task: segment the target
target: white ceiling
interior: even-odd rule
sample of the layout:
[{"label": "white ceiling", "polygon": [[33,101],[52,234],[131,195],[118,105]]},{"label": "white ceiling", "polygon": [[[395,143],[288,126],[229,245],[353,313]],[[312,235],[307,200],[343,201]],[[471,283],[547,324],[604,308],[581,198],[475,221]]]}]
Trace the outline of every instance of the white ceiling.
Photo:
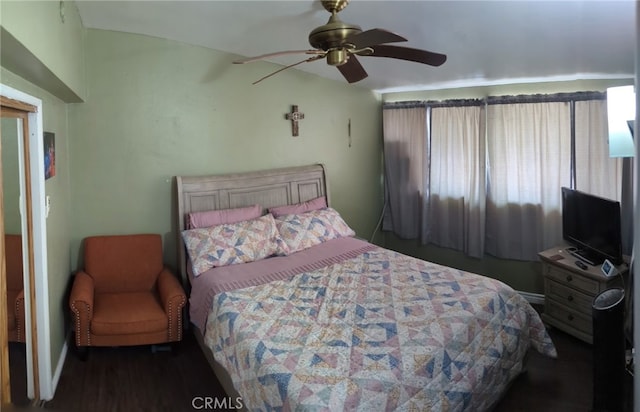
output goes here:
[{"label": "white ceiling", "polygon": [[[633,77],[636,48],[636,1],[630,0],[484,1],[376,1],[354,0],[339,15],[344,22],[356,24],[364,29],[382,28],[404,36],[409,42],[396,44],[447,54],[447,61],[439,67],[379,57],[358,57],[370,77],[356,84],[380,92],[431,89],[539,81]],[[307,37],[311,30],[327,22],[329,16],[318,0],[254,1],[80,1],[76,2],[85,27],[143,34],[170,39],[245,56],[254,56],[277,51],[309,49]],[[336,68],[321,61],[302,64],[297,68],[328,78],[345,81]],[[274,58],[275,63],[290,64],[303,59],[305,55]]]}]

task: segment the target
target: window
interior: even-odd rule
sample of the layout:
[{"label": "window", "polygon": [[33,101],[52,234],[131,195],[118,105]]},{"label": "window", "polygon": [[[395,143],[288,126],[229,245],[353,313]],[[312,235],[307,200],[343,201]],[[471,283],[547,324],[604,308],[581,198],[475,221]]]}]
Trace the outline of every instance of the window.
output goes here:
[{"label": "window", "polygon": [[[420,237],[422,241],[463,251],[471,256],[481,257],[485,252],[503,258],[535,260],[538,252],[559,243],[562,239],[561,224],[561,186],[569,186],[610,198],[619,199],[621,183],[621,160],[608,158],[606,102],[603,93],[586,92],[582,93],[538,96],[491,97],[481,101],[418,102],[410,108],[424,113],[429,128],[420,131],[426,142],[424,152],[406,151],[412,164],[415,155],[420,158],[416,164],[426,165],[423,199],[414,222],[404,217],[403,226],[423,230],[418,234],[403,234],[405,238]],[[385,104],[385,168],[387,177],[407,169],[386,152],[390,142],[387,125],[403,121],[400,114],[405,108],[394,110]],[[394,202],[391,187],[394,182],[387,180],[389,201]],[[402,203],[402,198],[395,198],[396,203]],[[398,228],[391,224],[394,232],[398,233]],[[410,198],[411,205],[418,204]]]}]

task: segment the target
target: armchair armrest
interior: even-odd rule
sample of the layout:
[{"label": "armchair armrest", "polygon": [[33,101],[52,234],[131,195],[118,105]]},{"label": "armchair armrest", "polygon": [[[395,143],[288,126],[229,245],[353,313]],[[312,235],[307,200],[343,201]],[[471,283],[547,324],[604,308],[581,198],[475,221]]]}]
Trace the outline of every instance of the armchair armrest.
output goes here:
[{"label": "armchair armrest", "polygon": [[182,339],[182,309],[186,303],[186,295],[180,283],[176,277],[168,268],[164,268],[158,277],[157,286],[159,296],[164,309],[168,316],[169,322],[168,334],[170,342],[179,341]]},{"label": "armchair armrest", "polygon": [[93,316],[94,298],[94,284],[93,280],[88,274],[83,271],[79,271],[75,277],[69,300],[69,304],[75,319],[75,334],[77,346],[90,346],[90,323]]},{"label": "armchair armrest", "polygon": [[14,304],[14,314],[16,318],[16,319],[20,319],[24,320],[24,290],[21,290],[17,296],[16,296]]},{"label": "armchair armrest", "polygon": [[25,342],[25,330],[26,324],[24,302],[24,290],[21,290],[15,299],[13,307],[14,314],[16,325],[16,337],[18,342]]}]

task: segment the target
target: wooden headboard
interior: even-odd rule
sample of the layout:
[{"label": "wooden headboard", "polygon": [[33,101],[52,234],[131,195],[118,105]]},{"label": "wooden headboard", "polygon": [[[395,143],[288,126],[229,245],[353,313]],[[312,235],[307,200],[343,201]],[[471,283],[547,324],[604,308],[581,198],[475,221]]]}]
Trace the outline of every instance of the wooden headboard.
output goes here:
[{"label": "wooden headboard", "polygon": [[194,212],[235,208],[258,204],[262,206],[264,212],[271,207],[300,203],[321,196],[326,196],[328,205],[330,205],[326,178],[325,167],[320,164],[306,166],[292,167],[242,173],[205,176],[175,176],[175,187],[177,198],[178,255],[180,275],[185,286],[189,283],[186,268],[187,256],[181,234],[185,230],[188,214]]}]

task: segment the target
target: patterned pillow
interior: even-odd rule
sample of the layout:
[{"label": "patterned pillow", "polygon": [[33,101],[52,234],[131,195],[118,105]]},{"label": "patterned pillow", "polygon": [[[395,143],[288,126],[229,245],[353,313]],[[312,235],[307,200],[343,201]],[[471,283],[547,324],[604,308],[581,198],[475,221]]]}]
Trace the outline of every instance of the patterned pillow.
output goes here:
[{"label": "patterned pillow", "polygon": [[337,211],[331,208],[325,208],[298,214],[285,215],[276,218],[276,224],[282,238],[286,244],[289,250],[289,254],[305,249],[335,238],[355,236],[355,232],[351,229],[341,217]]},{"label": "patterned pillow", "polygon": [[268,214],[256,219],[204,228],[200,228],[182,231],[182,235],[193,269],[194,277],[214,267],[257,261],[273,255],[288,255],[287,245],[280,236],[273,215]]}]

